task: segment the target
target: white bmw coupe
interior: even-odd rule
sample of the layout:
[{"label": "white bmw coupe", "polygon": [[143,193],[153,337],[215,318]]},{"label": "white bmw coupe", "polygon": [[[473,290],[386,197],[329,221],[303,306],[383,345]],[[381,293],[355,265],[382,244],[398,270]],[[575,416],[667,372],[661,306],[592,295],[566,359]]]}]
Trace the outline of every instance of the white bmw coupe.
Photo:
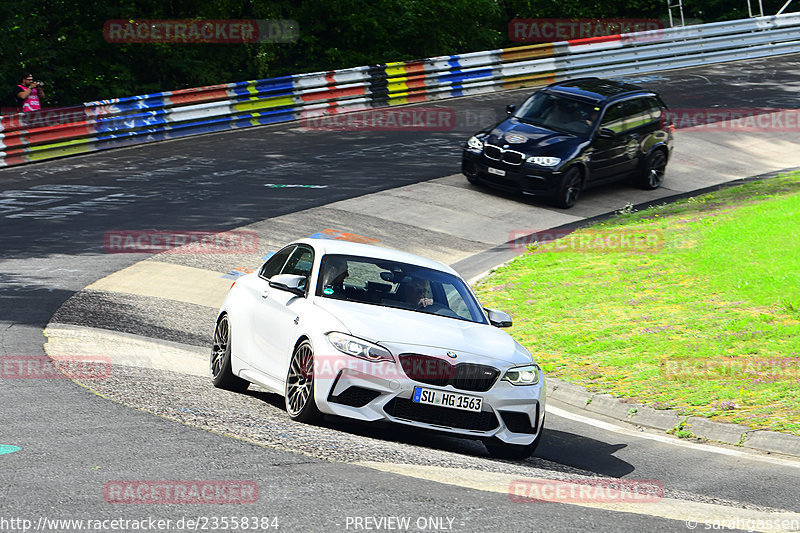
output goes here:
[{"label": "white bmw coupe", "polygon": [[533,454],[543,431],[545,404],[545,376],[528,351],[499,328],[512,325],[507,313],[481,307],[467,283],[451,268],[439,262],[382,247],[337,240],[309,238],[287,245],[268,259],[257,271],[239,278],[231,288],[218,315],[210,364],[215,387],[242,392],[253,382],[283,396],[289,417],[307,423],[326,413],[364,421],[388,421],[482,440],[492,456],[521,459]]}]

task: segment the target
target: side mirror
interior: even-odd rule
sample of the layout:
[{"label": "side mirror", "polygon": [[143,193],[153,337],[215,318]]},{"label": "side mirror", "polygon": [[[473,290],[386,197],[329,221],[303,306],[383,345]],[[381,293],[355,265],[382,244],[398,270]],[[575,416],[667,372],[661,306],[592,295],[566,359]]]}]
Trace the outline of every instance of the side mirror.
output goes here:
[{"label": "side mirror", "polygon": [[508,104],[506,108],[506,112],[509,116],[510,115],[516,110],[516,105],[512,104]]},{"label": "side mirror", "polygon": [[305,288],[307,281],[305,276],[286,274],[280,274],[272,277],[268,282],[270,287],[289,292],[297,296],[303,297],[306,295]]},{"label": "side mirror", "polygon": [[603,128],[601,127],[598,132],[598,137],[602,138],[609,139],[616,137],[616,133],[612,130],[608,128]]},{"label": "side mirror", "polygon": [[503,328],[512,326],[512,320],[510,316],[505,312],[494,309],[484,308],[491,324],[496,327]]}]

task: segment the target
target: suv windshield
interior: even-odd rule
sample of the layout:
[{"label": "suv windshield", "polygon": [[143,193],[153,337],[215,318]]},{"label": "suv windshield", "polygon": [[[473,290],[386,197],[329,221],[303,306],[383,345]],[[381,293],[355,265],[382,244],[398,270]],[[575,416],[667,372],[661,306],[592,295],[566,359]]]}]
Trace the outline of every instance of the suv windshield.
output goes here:
[{"label": "suv windshield", "polygon": [[461,279],[448,273],[415,265],[380,259],[343,255],[328,254],[323,258],[316,290],[316,296],[387,307],[399,308],[485,324],[486,320],[478,303]]},{"label": "suv windshield", "polygon": [[599,108],[591,104],[558,95],[540,91],[527,100],[514,114],[517,119],[530,124],[561,132],[568,133],[579,136],[589,136],[599,115]]}]

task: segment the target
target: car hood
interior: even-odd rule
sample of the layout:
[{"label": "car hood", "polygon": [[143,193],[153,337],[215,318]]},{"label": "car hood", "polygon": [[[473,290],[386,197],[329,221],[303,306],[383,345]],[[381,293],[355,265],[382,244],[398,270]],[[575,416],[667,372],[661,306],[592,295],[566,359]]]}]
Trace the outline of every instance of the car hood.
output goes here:
[{"label": "car hood", "polygon": [[560,152],[583,143],[587,140],[571,134],[559,132],[546,128],[525,123],[515,118],[511,118],[496,126],[488,135],[484,142],[531,154],[538,154],[549,155],[556,152]]},{"label": "car hood", "polygon": [[351,335],[381,344],[391,349],[405,351],[427,348],[423,353],[433,353],[451,351],[461,354],[474,354],[473,361],[491,360],[511,365],[531,363],[531,358],[507,333],[487,324],[481,324],[407,310],[322,298],[317,298],[314,303],[333,315],[347,327]]}]

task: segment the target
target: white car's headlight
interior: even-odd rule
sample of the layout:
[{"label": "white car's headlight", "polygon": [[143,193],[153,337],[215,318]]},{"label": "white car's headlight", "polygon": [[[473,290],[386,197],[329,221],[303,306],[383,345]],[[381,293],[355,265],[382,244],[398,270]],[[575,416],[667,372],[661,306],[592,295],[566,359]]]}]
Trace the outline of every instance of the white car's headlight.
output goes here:
[{"label": "white car's headlight", "polygon": [[476,136],[472,136],[467,142],[467,148],[473,151],[481,152],[483,148],[483,142]]},{"label": "white car's headlight", "polygon": [[383,361],[395,362],[392,355],[388,350],[376,344],[339,332],[329,332],[327,336],[332,345],[338,350],[344,354],[374,362]]},{"label": "white car's headlight", "polygon": [[509,382],[514,385],[534,385],[539,382],[541,370],[539,366],[535,364],[528,365],[522,366],[512,368],[506,371],[502,379]]},{"label": "white car's headlight", "polygon": [[548,167],[552,167],[558,165],[561,161],[561,159],[557,157],[539,156],[532,156],[527,158],[527,162],[541,166]]}]

